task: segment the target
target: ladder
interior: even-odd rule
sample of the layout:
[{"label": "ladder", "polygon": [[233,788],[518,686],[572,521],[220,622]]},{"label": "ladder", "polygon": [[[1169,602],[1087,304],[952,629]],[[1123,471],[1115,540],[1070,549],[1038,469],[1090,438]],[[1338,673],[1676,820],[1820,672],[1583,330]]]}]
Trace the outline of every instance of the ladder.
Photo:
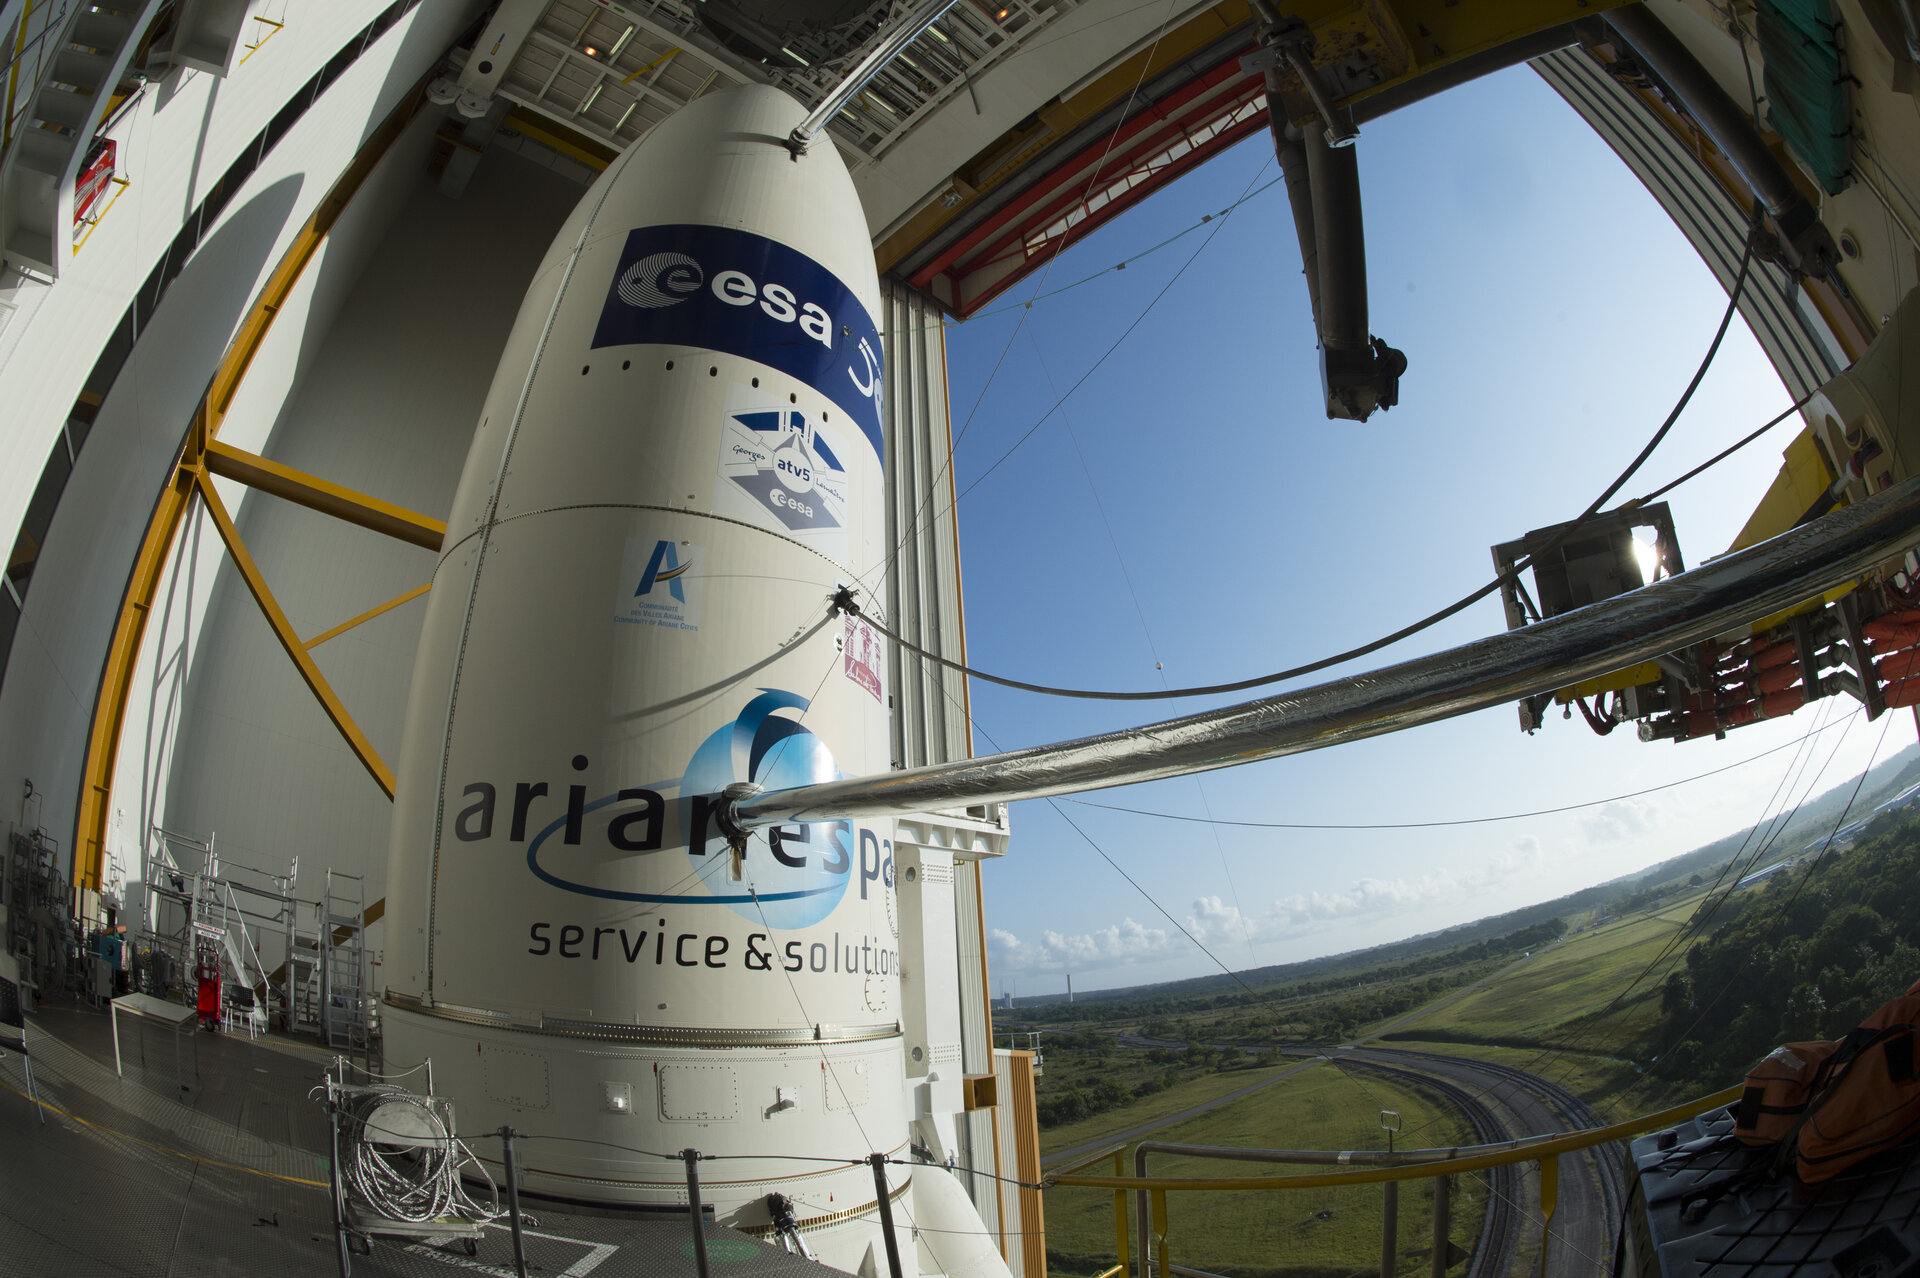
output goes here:
[{"label": "ladder", "polygon": [[[152,829],[143,885],[148,897],[146,943],[171,955],[181,976],[190,970],[201,941],[218,951],[226,990],[245,988],[253,994],[254,1025],[266,1023],[267,997],[272,981],[255,939],[255,930],[276,925],[291,934],[299,905],[293,894],[297,865],[284,877],[241,865],[223,866],[212,833],[203,840],[155,825]],[[169,921],[178,923],[177,929],[167,927]]]},{"label": "ladder", "polygon": [[289,874],[289,896],[295,898],[288,912],[285,935],[286,962],[282,970],[282,988],[280,993],[288,1031],[320,1035],[321,981],[320,956],[324,902],[306,902],[297,900],[298,861],[295,857]]},{"label": "ladder", "polygon": [[362,877],[328,869],[321,914],[319,949],[321,1038],[327,1046],[344,1049],[349,1058],[370,1059],[369,1007],[365,989],[366,963],[364,940],[364,883]]},{"label": "ladder", "polygon": [[289,1015],[289,1028],[297,1032],[321,1035],[322,981],[321,947],[323,902],[301,903],[311,909],[311,927],[296,927],[286,973],[287,990],[286,1005]]}]

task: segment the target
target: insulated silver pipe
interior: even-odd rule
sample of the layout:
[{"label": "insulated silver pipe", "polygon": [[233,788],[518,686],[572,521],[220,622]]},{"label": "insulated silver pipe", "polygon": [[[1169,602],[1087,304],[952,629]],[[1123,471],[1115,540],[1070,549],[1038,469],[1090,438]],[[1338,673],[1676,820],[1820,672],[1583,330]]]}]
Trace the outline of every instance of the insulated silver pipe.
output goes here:
[{"label": "insulated silver pipe", "polygon": [[1534,695],[1673,652],[1818,595],[1920,542],[1920,475],[1862,501],[1753,547],[1649,586],[1536,624],[1364,674],[1145,726],[1081,739],[875,776],[834,781],[736,799],[728,805],[728,817],[744,828],[864,816],[902,815],[994,801],[1030,799],[1192,774],[1376,736]]},{"label": "insulated silver pipe", "polygon": [[806,152],[817,132],[889,63],[951,7],[957,0],[923,0],[889,33],[880,40],[873,49],[813,110],[791,133],[788,144],[797,156]]}]

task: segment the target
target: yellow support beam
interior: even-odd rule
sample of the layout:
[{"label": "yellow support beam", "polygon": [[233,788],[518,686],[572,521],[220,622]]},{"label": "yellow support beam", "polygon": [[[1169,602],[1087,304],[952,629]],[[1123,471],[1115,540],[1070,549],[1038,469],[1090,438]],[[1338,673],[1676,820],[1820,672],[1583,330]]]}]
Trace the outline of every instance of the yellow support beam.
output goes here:
[{"label": "yellow support beam", "polygon": [[1537,1270],[1538,1278],[1545,1278],[1547,1271],[1548,1246],[1552,1236],[1551,1223],[1557,1207],[1559,1175],[1559,1156],[1543,1157],[1540,1163],[1540,1221],[1541,1225],[1540,1254]]},{"label": "yellow support beam", "polygon": [[424,100],[425,77],[368,140],[293,241],[247,315],[215,371],[209,391],[192,418],[179,462],[155,505],[123,597],[96,698],[87,747],[75,837],[74,886],[99,891],[102,885],[112,785],[125,713],[149,615],[165,563],[196,492],[196,472],[272,323],[333,225]]},{"label": "yellow support beam", "polygon": [[209,472],[353,524],[436,552],[440,549],[446,529],[444,522],[381,500],[216,440],[209,440],[204,453],[204,465]]},{"label": "yellow support beam", "polygon": [[240,536],[208,473],[203,470],[194,472],[198,491],[232,560],[274,632],[308,686],[351,749],[390,800],[394,796],[395,777],[340,700],[285,615]]},{"label": "yellow support beam", "polygon": [[578,132],[553,123],[529,111],[514,108],[509,110],[503,122],[505,126],[534,139],[598,171],[604,171],[619,153]]},{"label": "yellow support beam", "polygon": [[305,642],[303,646],[309,650],[343,633],[429,592],[432,582],[428,582],[369,610]]},{"label": "yellow support beam", "polygon": [[106,863],[105,834],[112,779],[133,677],[153,599],[178,530],[192,501],[194,488],[190,474],[181,470],[161,495],[136,559],[105,662],[101,693],[96,700],[90,730],[79,813],[75,873],[77,886],[100,891],[102,866]]}]

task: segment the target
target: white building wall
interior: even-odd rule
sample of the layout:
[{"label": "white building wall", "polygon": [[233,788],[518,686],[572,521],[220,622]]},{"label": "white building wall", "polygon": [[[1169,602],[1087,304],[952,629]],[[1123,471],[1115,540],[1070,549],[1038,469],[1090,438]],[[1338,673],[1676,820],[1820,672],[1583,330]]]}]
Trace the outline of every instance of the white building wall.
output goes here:
[{"label": "white building wall", "polygon": [[[389,29],[313,103],[230,198],[150,318],[110,387],[48,530],[0,686],[0,784],[17,788],[29,778],[45,797],[41,821],[62,836],[74,827],[86,739],[106,650],[133,557],[195,405],[240,319],[293,238],[364,141],[473,17],[474,0],[424,0]],[[131,184],[54,286],[41,285],[10,270],[0,277],[0,298],[14,309],[0,341],[0,527],[16,528],[77,397],[132,300],[211,187],[301,86],[388,5],[370,0],[332,0],[310,6],[226,80],[180,71],[156,83],[115,128]]]},{"label": "white building wall", "polygon": [[[952,459],[944,318],[930,299],[894,279],[882,279],[887,371],[889,534],[897,557],[888,579],[887,622],[898,633],[924,649],[958,661],[966,658]],[[959,1059],[943,1063],[946,1073],[985,1074],[993,1072],[986,959],[982,946],[982,870],[975,855],[967,854],[949,860],[942,873],[938,907],[951,913],[938,927],[954,952],[935,983],[922,978],[912,993],[930,1002],[952,1000]],[[897,648],[891,653],[889,673],[896,767],[914,767],[972,755],[967,684],[959,674]],[[957,1116],[953,1151],[960,1166],[990,1172],[997,1160],[992,1110],[980,1109]],[[961,1174],[988,1227],[998,1230],[998,1198],[989,1175]],[[911,822],[902,822],[903,854]]]},{"label": "white building wall", "polygon": [[[490,151],[458,202],[438,193],[425,163],[432,120],[425,120],[420,145],[395,147],[389,192],[365,191],[357,201],[391,202],[384,218],[369,205],[364,226],[330,250],[353,253],[355,270],[335,315],[287,324],[284,339],[305,365],[289,398],[267,387],[247,414],[246,428],[272,427],[260,450],[274,460],[437,518],[447,511],[499,354],[533,270],[583,188],[503,148]],[[391,805],[322,712],[214,540],[213,586],[180,720],[163,824],[200,837],[216,831],[223,858],[281,874],[295,856],[302,866],[301,897],[316,899],[325,867],[366,876],[368,903],[383,896]],[[298,633],[310,638],[426,582],[436,555],[267,496],[253,495],[235,520]],[[416,599],[313,649],[318,665],[382,757],[394,765],[424,605]]]}]

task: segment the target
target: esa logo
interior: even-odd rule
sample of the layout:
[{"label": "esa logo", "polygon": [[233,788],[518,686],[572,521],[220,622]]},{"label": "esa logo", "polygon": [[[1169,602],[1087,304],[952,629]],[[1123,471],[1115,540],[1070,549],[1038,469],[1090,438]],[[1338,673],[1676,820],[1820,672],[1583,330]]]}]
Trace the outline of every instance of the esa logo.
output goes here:
[{"label": "esa logo", "polygon": [[690,347],[737,356],[787,374],[826,396],[852,421],[880,458],[884,458],[884,346],[868,307],[832,270],[790,245],[735,228],[692,224],[663,224],[632,229],[610,274],[590,348],[656,344]]},{"label": "esa logo", "polygon": [[[792,288],[778,282],[757,283],[746,271],[728,268],[715,275],[710,289],[716,299],[732,307],[756,307],[767,317],[781,323],[795,323],[811,339],[832,350],[833,323],[827,311],[815,301],[803,301]],[[637,308],[656,309],[678,304],[699,291],[706,276],[701,264],[682,252],[665,251],[653,253],[632,264],[618,279],[614,290],[622,301]],[[876,363],[870,353],[863,357],[869,382]]]},{"label": "esa logo", "polygon": [[792,289],[774,281],[761,285],[744,271],[730,268],[719,273],[713,280],[712,291],[719,300],[737,308],[758,305],[759,310],[770,318],[783,323],[797,323],[801,331],[830,350],[832,346],[832,321],[826,311],[813,301],[801,301]]},{"label": "esa logo", "polygon": [[629,305],[642,308],[659,308],[674,305],[698,291],[705,277],[699,264],[685,254],[667,251],[652,254],[635,263],[619,277],[616,287],[617,295]]}]

